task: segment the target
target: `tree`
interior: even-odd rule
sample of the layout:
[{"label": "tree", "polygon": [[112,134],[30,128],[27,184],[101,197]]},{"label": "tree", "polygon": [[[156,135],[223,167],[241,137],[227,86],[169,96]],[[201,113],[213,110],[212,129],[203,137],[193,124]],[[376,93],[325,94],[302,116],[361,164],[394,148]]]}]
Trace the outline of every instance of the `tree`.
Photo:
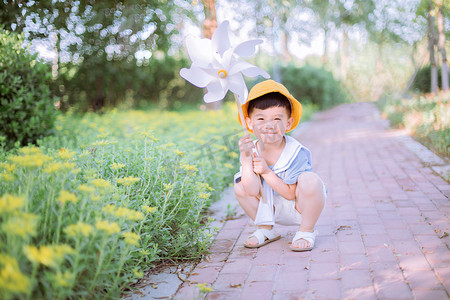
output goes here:
[{"label": "tree", "polygon": [[[78,103],[84,94],[88,104],[95,109],[108,105],[114,105],[123,98],[134,83],[140,71],[137,65],[150,62],[150,57],[164,56],[172,45],[171,37],[178,33],[176,24],[186,12],[176,4],[176,0],[165,1],[153,0],[143,1],[139,0],[117,1],[108,0],[102,1],[81,0],[77,1],[45,0],[28,2],[20,1],[0,1],[1,8],[0,23],[12,27],[18,31],[25,30],[29,39],[54,37],[54,45],[57,55],[55,62],[59,82],[56,87],[63,86],[68,97],[67,104]],[[68,93],[68,88],[76,88]]]},{"label": "tree", "polygon": [[438,1],[437,6],[438,6],[437,11],[437,24],[439,36],[439,41],[438,45],[441,52],[442,60],[441,72],[442,88],[443,91],[447,91],[449,87],[448,66],[445,46],[445,42],[444,19],[444,6],[446,11],[450,11],[450,6],[449,2],[444,3],[443,1]]}]

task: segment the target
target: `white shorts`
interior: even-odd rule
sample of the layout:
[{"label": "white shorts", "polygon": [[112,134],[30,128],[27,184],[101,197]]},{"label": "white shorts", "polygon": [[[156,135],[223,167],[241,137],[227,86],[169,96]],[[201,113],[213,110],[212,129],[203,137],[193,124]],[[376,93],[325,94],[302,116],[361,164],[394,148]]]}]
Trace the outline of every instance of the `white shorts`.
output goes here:
[{"label": "white shorts", "polygon": [[[302,216],[295,207],[295,200],[288,200],[284,198],[279,195],[274,195],[274,197],[275,221],[276,224],[285,225],[301,225],[302,221]],[[326,203],[327,197],[327,190],[324,183],[323,184],[324,198]]]}]

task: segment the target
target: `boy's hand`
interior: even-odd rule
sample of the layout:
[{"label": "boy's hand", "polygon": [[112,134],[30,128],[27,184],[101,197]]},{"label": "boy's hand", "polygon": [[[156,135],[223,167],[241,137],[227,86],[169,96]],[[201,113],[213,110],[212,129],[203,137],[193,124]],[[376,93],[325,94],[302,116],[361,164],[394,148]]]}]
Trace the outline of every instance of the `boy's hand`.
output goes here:
[{"label": "boy's hand", "polygon": [[263,175],[268,173],[271,171],[266,162],[262,157],[260,157],[255,153],[253,153],[253,169],[256,174],[257,174]]},{"label": "boy's hand", "polygon": [[239,143],[239,148],[242,156],[245,157],[249,157],[251,158],[252,156],[254,145],[253,141],[250,135],[251,134],[247,134],[240,138]]}]

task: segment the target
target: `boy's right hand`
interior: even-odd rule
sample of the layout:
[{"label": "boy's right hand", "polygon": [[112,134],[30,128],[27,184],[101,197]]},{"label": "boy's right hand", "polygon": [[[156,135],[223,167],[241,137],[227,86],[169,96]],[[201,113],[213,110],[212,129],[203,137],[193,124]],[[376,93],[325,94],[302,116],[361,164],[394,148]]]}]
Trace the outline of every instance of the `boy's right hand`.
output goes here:
[{"label": "boy's right hand", "polygon": [[239,147],[241,154],[242,157],[248,157],[252,158],[253,151],[254,145],[252,138],[251,138],[250,134],[247,134],[240,138],[239,143]]}]

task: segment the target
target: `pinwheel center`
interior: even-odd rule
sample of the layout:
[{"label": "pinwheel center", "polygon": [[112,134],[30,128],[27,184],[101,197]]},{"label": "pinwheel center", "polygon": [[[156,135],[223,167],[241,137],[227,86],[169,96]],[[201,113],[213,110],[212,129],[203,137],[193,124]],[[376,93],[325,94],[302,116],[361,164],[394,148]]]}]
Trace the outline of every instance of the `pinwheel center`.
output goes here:
[{"label": "pinwheel center", "polygon": [[222,69],[218,71],[218,76],[223,79],[227,77],[227,72],[223,69]]}]

